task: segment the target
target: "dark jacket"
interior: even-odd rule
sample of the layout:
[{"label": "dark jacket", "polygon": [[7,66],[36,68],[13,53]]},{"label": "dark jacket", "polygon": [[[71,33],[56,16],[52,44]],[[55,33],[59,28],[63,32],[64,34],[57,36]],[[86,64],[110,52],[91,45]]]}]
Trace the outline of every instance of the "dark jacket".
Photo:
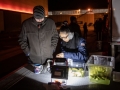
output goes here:
[{"label": "dark jacket", "polygon": [[73,32],[77,32],[80,36],[81,38],[82,36],[82,32],[81,34],[80,26],[76,23],[71,23],[70,22],[69,27],[72,33]]},{"label": "dark jacket", "polygon": [[21,44],[21,49],[23,49],[24,53],[29,56],[33,63],[37,63],[41,64],[45,63],[46,59],[48,58],[52,58],[53,56],[53,51],[55,51],[58,40],[58,32],[57,32],[55,24],[53,20],[48,18],[44,18],[46,19],[40,24],[40,28],[38,28],[38,24],[33,17],[32,17],[28,19],[23,22],[22,26],[22,30],[19,36],[19,41],[18,39],[20,46]]},{"label": "dark jacket", "polygon": [[83,27],[85,33],[88,32],[87,25],[88,24],[84,24]]},{"label": "dark jacket", "polygon": [[64,42],[63,40],[61,43],[61,49],[64,54],[64,58],[68,58],[73,59],[73,62],[80,62],[85,63],[88,58],[88,54],[86,48],[86,43],[85,39],[82,38],[78,36],[79,35],[75,33],[73,39],[68,42]]}]

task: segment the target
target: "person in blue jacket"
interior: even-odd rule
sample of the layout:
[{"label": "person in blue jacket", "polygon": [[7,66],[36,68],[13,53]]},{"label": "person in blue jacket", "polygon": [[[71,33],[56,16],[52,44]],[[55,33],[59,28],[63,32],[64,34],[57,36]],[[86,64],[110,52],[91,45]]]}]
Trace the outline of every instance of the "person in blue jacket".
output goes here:
[{"label": "person in blue jacket", "polygon": [[81,38],[77,32],[71,32],[71,31],[68,25],[64,24],[63,24],[60,29],[59,32],[59,36],[61,40],[61,47],[60,45],[61,49],[61,53],[57,54],[56,57],[57,58],[61,58],[72,59],[74,63],[75,62],[79,62],[84,63],[87,61],[88,57],[88,55],[86,47],[86,43],[85,39]]}]

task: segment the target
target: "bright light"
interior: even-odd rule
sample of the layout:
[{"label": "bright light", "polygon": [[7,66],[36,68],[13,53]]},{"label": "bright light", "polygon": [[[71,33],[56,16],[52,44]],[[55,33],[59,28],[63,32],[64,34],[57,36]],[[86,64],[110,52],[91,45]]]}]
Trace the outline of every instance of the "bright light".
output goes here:
[{"label": "bright light", "polygon": [[45,15],[45,17],[48,17],[48,15]]},{"label": "bright light", "polygon": [[78,13],[79,15],[81,10],[79,9],[78,9]]},{"label": "bright light", "polygon": [[59,13],[62,14],[62,12]]},{"label": "bright light", "polygon": [[88,10],[89,11],[91,11],[90,7]]},{"label": "bright light", "polygon": [[33,13],[31,8],[23,8],[18,6],[14,6],[5,4],[0,4],[0,9],[12,11],[19,12],[27,13],[32,14]]}]

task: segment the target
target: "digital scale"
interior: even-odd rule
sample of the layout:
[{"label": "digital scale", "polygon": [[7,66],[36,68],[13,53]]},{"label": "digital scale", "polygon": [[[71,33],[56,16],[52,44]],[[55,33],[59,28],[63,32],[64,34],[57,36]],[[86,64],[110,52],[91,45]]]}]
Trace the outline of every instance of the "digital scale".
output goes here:
[{"label": "digital scale", "polygon": [[[64,58],[55,58],[54,61],[53,65],[51,67],[51,82],[48,83],[48,85],[55,84],[59,87],[61,88],[61,85],[67,85],[68,75],[68,71],[69,67],[66,59]],[[70,88],[68,88],[62,89],[64,88],[60,89],[61,90],[70,90]]]}]

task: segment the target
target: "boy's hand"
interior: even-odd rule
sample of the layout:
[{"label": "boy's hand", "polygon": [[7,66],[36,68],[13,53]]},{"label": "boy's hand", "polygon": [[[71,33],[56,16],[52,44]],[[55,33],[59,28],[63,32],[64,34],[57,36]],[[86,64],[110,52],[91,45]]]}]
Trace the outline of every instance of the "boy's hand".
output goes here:
[{"label": "boy's hand", "polygon": [[55,56],[58,58],[64,58],[64,53],[60,53]]}]

